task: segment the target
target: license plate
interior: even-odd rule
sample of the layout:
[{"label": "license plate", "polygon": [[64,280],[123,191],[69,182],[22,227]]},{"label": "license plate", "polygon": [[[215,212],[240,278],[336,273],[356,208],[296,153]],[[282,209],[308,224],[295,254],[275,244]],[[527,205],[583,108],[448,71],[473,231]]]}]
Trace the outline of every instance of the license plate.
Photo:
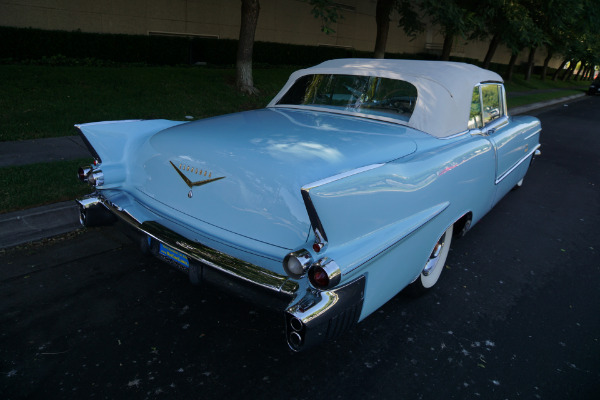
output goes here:
[{"label": "license plate", "polygon": [[188,259],[186,255],[163,244],[159,242],[159,254],[165,257],[186,268],[189,268],[189,263]]}]

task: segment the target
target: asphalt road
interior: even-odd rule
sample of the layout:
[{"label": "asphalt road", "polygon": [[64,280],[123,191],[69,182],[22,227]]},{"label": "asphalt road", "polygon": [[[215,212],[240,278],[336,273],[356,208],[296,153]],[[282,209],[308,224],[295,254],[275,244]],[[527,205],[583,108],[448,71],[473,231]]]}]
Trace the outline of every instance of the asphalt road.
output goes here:
[{"label": "asphalt road", "polygon": [[537,113],[543,124],[541,156],[532,166],[521,189],[511,192],[464,238],[454,242],[444,274],[434,290],[415,300],[401,293],[339,340],[300,354],[291,353],[284,343],[283,318],[213,290],[191,286],[186,277],[151,258],[142,257],[135,246],[114,227],[87,230],[37,244],[0,252],[0,397],[6,399],[32,398],[181,399],[244,398],[299,399],[597,399],[600,388],[600,98],[587,98]]}]

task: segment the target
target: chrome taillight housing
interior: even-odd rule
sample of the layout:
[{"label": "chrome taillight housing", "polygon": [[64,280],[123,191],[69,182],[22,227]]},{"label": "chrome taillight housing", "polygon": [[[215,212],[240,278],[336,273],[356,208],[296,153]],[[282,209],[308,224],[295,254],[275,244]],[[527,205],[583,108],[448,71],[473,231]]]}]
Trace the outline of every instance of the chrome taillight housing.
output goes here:
[{"label": "chrome taillight housing", "polygon": [[298,280],[307,274],[310,282],[314,288],[324,290],[332,288],[336,286],[340,283],[342,274],[340,268],[336,262],[329,258],[325,257],[315,262],[314,261],[311,253],[306,248],[287,254],[283,261],[283,267],[286,273],[291,277]]},{"label": "chrome taillight housing", "polygon": [[87,179],[89,174],[92,170],[92,167],[90,166],[83,166],[78,168],[78,177],[81,182],[87,182]]},{"label": "chrome taillight housing", "polygon": [[104,185],[104,175],[101,169],[94,169],[94,166],[83,166],[78,168],[78,177],[80,181],[85,182],[91,185],[96,187]]},{"label": "chrome taillight housing", "polygon": [[103,170],[93,170],[88,176],[88,180],[89,184],[96,187],[101,186],[104,184],[104,175],[102,171]]},{"label": "chrome taillight housing", "polygon": [[342,275],[341,270],[334,260],[327,258],[323,258],[311,266],[308,272],[308,276],[311,283],[316,289],[329,289],[339,284]]},{"label": "chrome taillight housing", "polygon": [[302,249],[291,253],[286,256],[283,261],[283,267],[286,273],[291,277],[295,279],[301,278],[307,271],[313,263],[313,259],[311,253],[304,249]]}]

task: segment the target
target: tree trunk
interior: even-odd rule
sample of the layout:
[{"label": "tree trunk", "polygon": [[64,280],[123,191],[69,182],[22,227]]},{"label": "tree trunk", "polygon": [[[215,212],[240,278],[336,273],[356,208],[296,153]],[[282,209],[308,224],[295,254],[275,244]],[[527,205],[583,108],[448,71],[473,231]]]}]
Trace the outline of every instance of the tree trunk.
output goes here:
[{"label": "tree trunk", "polygon": [[241,11],[241,22],[239,39],[237,52],[236,71],[236,85],[238,90],[244,93],[253,95],[259,92],[254,86],[252,72],[252,59],[254,39],[260,8],[259,0],[241,0],[242,4]]},{"label": "tree trunk", "polygon": [[545,57],[544,62],[540,78],[543,82],[546,79],[548,66],[550,61],[552,58],[553,54],[552,50],[547,49],[548,52],[546,58]]},{"label": "tree trunk", "polygon": [[576,81],[582,80],[581,79],[581,75],[583,71],[586,67],[582,62],[578,72],[574,79]]},{"label": "tree trunk", "polygon": [[511,81],[512,79],[514,68],[517,58],[519,54],[518,52],[512,52],[510,60],[507,68],[506,77],[506,81]]},{"label": "tree trunk", "polygon": [[489,45],[488,50],[484,59],[482,67],[485,69],[488,69],[491,63],[491,61],[500,42],[500,38],[499,34],[495,34],[492,38]]},{"label": "tree trunk", "polygon": [[564,59],[558,68],[553,75],[553,76],[552,80],[555,81],[557,80],[560,73],[560,70],[561,72],[568,61],[567,59]]},{"label": "tree trunk", "polygon": [[450,55],[452,49],[454,37],[454,33],[446,33],[444,39],[441,57],[442,62],[443,61],[449,61]]},{"label": "tree trunk", "polygon": [[588,71],[588,65],[586,64],[580,71],[580,73],[578,75],[578,80],[581,81],[585,80],[585,77]]},{"label": "tree trunk", "polygon": [[535,57],[536,47],[531,47],[530,50],[528,60],[527,68],[525,76],[525,81],[529,81],[533,70]]},{"label": "tree trunk", "polygon": [[562,80],[565,81],[567,81],[571,79],[573,74],[573,72],[577,64],[577,62],[576,61],[572,61],[570,66],[567,71],[563,76]]},{"label": "tree trunk", "polygon": [[588,82],[589,80],[593,80],[595,71],[595,67],[592,63],[588,71],[587,78]]},{"label": "tree trunk", "polygon": [[389,17],[395,0],[378,0],[376,7],[376,23],[377,27],[376,40],[374,52],[374,58],[382,59],[385,58],[385,52],[389,29],[390,18]]}]

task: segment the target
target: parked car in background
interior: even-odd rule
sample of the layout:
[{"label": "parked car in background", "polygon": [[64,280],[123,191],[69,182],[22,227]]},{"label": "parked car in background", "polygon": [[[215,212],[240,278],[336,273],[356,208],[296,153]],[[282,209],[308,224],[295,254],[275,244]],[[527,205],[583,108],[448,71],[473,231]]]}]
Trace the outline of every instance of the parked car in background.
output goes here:
[{"label": "parked car in background", "polygon": [[514,187],[521,185],[533,157],[539,153],[540,121],[532,116],[509,117],[501,77],[492,72],[463,63],[404,60],[340,59],[297,71],[266,108],[190,122],[159,120],[112,121],[77,125],[96,160],[93,165],[80,168],[79,177],[96,188],[96,192],[79,201],[82,225],[91,226],[119,218],[139,233],[141,248],[184,271],[193,283],[210,282],[284,314],[288,344],[295,352],[341,335],[409,285],[416,291],[425,291],[439,282],[453,237],[462,236]]}]

